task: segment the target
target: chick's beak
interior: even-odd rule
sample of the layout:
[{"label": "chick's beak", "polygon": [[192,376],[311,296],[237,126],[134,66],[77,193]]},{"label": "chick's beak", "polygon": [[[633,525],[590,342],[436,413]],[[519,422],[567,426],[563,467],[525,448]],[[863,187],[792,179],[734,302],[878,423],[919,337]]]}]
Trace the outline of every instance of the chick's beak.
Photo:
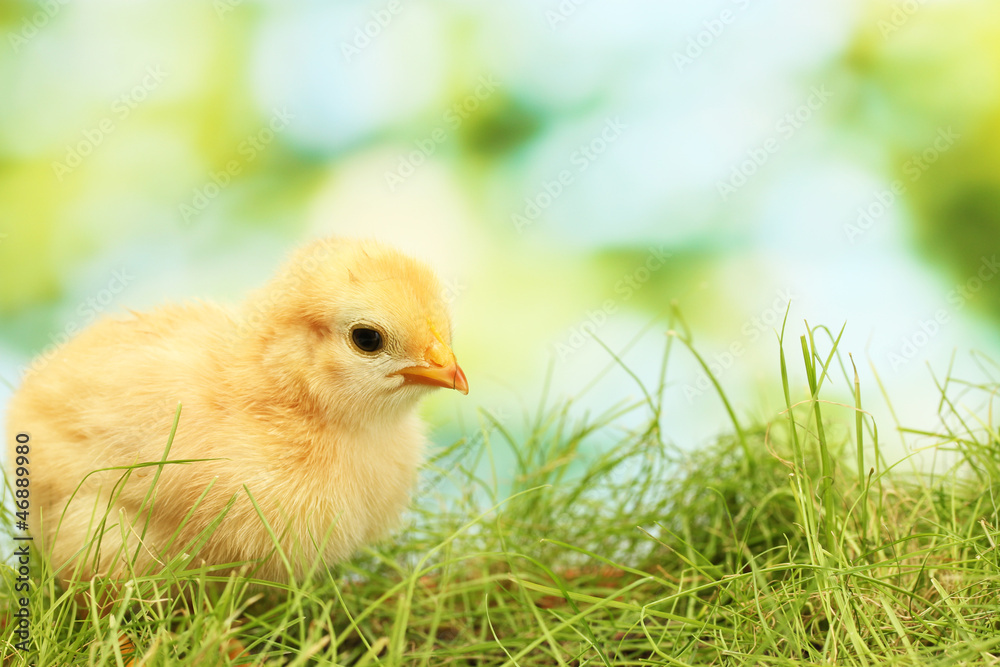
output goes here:
[{"label": "chick's beak", "polygon": [[398,372],[403,376],[405,383],[416,384],[422,384],[454,389],[466,395],[470,392],[467,378],[458,363],[453,352],[445,346],[433,345],[425,355],[428,365],[408,367]]}]

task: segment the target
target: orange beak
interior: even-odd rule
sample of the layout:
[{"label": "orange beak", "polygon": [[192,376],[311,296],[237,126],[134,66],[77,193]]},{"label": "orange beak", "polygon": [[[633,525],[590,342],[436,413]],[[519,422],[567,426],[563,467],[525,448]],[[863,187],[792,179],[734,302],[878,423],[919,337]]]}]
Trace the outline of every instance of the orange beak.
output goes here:
[{"label": "orange beak", "polygon": [[453,361],[449,364],[444,366],[420,366],[407,368],[399,372],[404,378],[405,383],[416,384],[423,384],[454,389],[466,395],[470,392],[466,376],[457,362]]},{"label": "orange beak", "polygon": [[466,395],[470,392],[467,379],[462,369],[458,364],[454,354],[447,346],[436,343],[429,348],[425,354],[427,365],[409,367],[398,372],[403,376],[405,383],[427,385],[454,389]]}]

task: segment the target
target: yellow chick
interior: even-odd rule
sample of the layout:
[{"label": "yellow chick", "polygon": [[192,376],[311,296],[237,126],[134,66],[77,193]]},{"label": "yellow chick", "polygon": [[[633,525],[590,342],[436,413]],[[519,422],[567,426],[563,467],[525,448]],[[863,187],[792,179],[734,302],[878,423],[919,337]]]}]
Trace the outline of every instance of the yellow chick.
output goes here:
[{"label": "yellow chick", "polygon": [[[124,319],[102,319],[61,348],[48,363],[28,376],[8,406],[9,461],[14,461],[15,435],[30,436],[30,526],[64,580],[127,575],[131,558],[141,573],[205,540],[197,556],[212,565],[259,561],[255,576],[275,580],[287,579],[286,559],[297,577],[318,562],[339,562],[392,529],[408,502],[425,441],[415,407],[432,387],[446,387],[468,394],[468,382],[450,347],[451,326],[439,281],[426,265],[374,241],[319,240],[298,251],[270,282],[235,311],[208,303],[168,306]],[[173,443],[163,459],[178,403],[183,407]],[[164,460],[185,462],[135,467]],[[277,554],[272,531],[284,556]]]}]

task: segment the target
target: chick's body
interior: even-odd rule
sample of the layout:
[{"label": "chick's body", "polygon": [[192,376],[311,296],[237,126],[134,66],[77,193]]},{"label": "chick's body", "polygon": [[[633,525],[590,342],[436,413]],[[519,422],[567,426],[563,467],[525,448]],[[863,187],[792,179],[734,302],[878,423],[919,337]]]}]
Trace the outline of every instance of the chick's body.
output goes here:
[{"label": "chick's body", "polygon": [[[8,441],[12,449],[17,432],[30,435],[31,526],[66,579],[105,574],[124,576],[129,557],[139,572],[180,552],[192,550],[201,533],[208,536],[197,556],[212,564],[261,561],[257,576],[281,580],[287,575],[268,526],[299,576],[320,560],[329,563],[347,558],[361,545],[377,539],[393,526],[408,501],[424,441],[415,410],[417,400],[432,386],[449,386],[467,392],[467,383],[448,346],[450,326],[436,279],[424,265],[374,243],[324,240],[299,252],[269,285],[234,312],[210,303],[168,307],[122,320],[103,319],[61,349],[48,364],[28,376],[10,404]],[[134,467],[121,485],[127,467],[163,460],[178,403],[183,410],[166,460],[194,462]],[[96,535],[102,533],[98,560],[73,558]],[[146,499],[157,474],[151,509]]]}]

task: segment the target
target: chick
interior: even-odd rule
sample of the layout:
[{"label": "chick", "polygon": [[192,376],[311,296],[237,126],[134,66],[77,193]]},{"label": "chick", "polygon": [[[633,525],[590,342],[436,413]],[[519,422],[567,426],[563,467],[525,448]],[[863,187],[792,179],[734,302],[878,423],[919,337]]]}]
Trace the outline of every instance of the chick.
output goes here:
[{"label": "chick", "polygon": [[[255,576],[275,580],[302,575],[319,562],[335,563],[388,533],[407,504],[425,441],[415,407],[434,386],[468,392],[468,382],[451,349],[451,326],[439,281],[427,266],[377,242],[325,239],[301,248],[267,285],[234,311],[208,302],[166,307],[122,319],[102,319],[61,348],[48,363],[28,376],[10,402],[7,424],[11,453],[19,432],[31,436],[29,525],[65,581],[151,570],[175,555],[194,551],[208,564],[260,563]],[[174,440],[165,452],[178,404],[182,406]]]}]

